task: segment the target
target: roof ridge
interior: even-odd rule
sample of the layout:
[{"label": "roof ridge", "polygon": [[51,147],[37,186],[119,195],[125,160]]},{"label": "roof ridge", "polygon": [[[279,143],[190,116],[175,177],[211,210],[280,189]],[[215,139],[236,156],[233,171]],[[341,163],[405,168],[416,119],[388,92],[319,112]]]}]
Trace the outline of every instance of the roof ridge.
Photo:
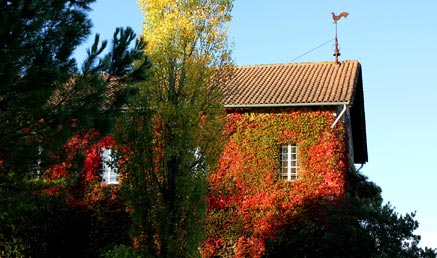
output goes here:
[{"label": "roof ridge", "polygon": [[[297,62],[283,63],[263,64],[259,64],[239,65],[235,65],[236,68],[241,68],[260,67],[271,67],[275,66],[294,65],[311,65],[330,64],[336,64],[336,62],[334,61],[318,61],[314,62]],[[340,62],[340,64],[342,63],[359,62],[358,60],[344,60]]]}]

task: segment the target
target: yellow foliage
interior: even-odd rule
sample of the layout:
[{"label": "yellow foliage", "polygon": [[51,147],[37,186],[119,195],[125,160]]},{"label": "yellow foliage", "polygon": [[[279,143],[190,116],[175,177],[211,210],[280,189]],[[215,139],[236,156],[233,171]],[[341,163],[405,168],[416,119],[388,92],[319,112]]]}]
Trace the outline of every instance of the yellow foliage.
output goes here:
[{"label": "yellow foliage", "polygon": [[[195,257],[194,253],[199,254],[198,245],[203,234],[203,224],[199,223],[204,219],[206,205],[205,201],[206,185],[206,174],[213,170],[222,149],[222,135],[224,124],[224,110],[221,104],[220,82],[222,83],[232,62],[228,43],[226,23],[231,19],[230,13],[233,0],[139,0],[139,5],[144,16],[143,36],[147,44],[146,53],[152,64],[150,79],[146,81],[139,97],[147,99],[147,111],[152,113],[153,123],[157,125],[153,133],[154,141],[159,143],[162,154],[155,162],[159,162],[156,170],[152,170],[165,184],[161,187],[164,211],[173,214],[164,220],[156,221],[157,225],[162,225],[162,232],[154,234],[161,237],[155,241],[164,254],[153,255],[163,257]],[[195,152],[200,152],[201,158],[196,158]],[[197,204],[193,204],[193,200],[197,200]],[[139,238],[146,234],[138,234]],[[159,210],[160,214],[166,213]]]},{"label": "yellow foliage", "polygon": [[217,66],[230,61],[230,54],[224,55],[218,54],[230,51],[228,47],[227,28],[225,24],[231,20],[230,12],[233,0],[139,0],[139,5],[144,16],[144,20],[143,35],[148,43],[147,53],[152,59],[153,63],[167,64],[170,58],[175,64],[187,63],[200,64],[204,66]]},{"label": "yellow foliage", "polygon": [[221,102],[220,83],[224,82],[224,76],[228,76],[232,62],[227,33],[228,33],[227,23],[232,19],[230,14],[234,0],[139,0],[138,3],[144,16],[143,36],[147,42],[146,54],[150,57],[152,63],[151,78],[149,82],[151,93],[160,104],[154,104],[155,107],[174,105],[174,111],[179,112],[184,109],[196,118],[189,123],[196,124],[202,115],[212,117],[213,113],[217,114],[217,110],[210,109],[217,108]]}]

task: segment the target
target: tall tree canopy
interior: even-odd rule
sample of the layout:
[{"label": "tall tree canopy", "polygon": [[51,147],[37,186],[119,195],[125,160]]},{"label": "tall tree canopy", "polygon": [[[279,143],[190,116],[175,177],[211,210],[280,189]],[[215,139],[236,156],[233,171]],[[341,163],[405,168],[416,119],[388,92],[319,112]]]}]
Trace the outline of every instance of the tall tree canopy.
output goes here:
[{"label": "tall tree canopy", "polygon": [[[75,49],[90,33],[91,23],[87,16],[89,5],[95,0],[75,1],[20,1],[2,1],[0,7],[2,27],[0,29],[0,137],[0,172],[12,171],[20,177],[28,173],[34,162],[49,157],[50,151],[58,149],[74,131],[96,127],[107,131],[108,116],[115,114],[125,100],[128,87],[120,87],[127,74],[137,75],[144,65],[136,68],[131,66],[135,60],[143,58],[144,42],[138,42],[134,49],[130,50],[128,48],[135,35],[131,29],[117,29],[112,46],[112,51],[102,58],[98,57],[107,45],[107,40],[100,43],[98,34],[94,44],[88,51],[89,56],[85,61],[80,72],[72,55]],[[111,90],[111,101],[107,98]],[[123,79],[115,82],[114,77]],[[113,88],[107,87],[110,81]]]},{"label": "tall tree canopy", "polygon": [[374,257],[383,258],[387,257],[412,258],[437,258],[436,250],[427,247],[423,248],[419,246],[420,236],[413,233],[420,225],[414,218],[416,213],[409,213],[404,215],[397,213],[390,203],[383,204],[380,188],[357,171],[352,170],[347,173],[348,182],[346,198],[342,202],[335,206],[321,199],[315,199],[298,208],[295,215],[279,230],[277,237],[268,240],[264,257]]},{"label": "tall tree canopy", "polygon": [[170,257],[190,257],[199,255],[198,247],[203,235],[203,223],[206,207],[206,175],[213,167],[220,152],[220,138],[224,123],[221,119],[223,111],[219,86],[231,63],[230,52],[225,24],[231,19],[232,0],[198,0],[192,1],[178,0],[174,1],[162,0],[154,1],[140,0],[139,3],[145,19],[143,36],[149,41],[146,51],[153,64],[148,82],[144,84],[136,105],[131,105],[130,114],[120,126],[120,142],[126,152],[127,159],[122,170],[126,172],[122,185],[125,198],[132,209],[132,233],[139,246],[151,256]]},{"label": "tall tree canopy", "polygon": [[[53,204],[54,196],[48,196],[44,177],[46,170],[54,164],[64,162],[64,146],[74,133],[80,131],[85,132],[91,128],[101,131],[102,136],[110,130],[113,118],[119,113],[133,89],[128,85],[139,80],[144,80],[144,69],[149,66],[144,53],[144,42],[137,38],[131,29],[117,29],[111,44],[96,37],[95,42],[88,50],[88,56],[80,70],[72,56],[73,52],[90,34],[91,22],[88,17],[89,6],[96,0],[38,0],[34,1],[20,0],[0,0],[0,99],[0,257],[50,257],[47,244],[48,234],[57,234],[54,212],[62,208],[62,201]],[[78,179],[83,162],[77,162],[68,172],[73,175],[71,179]],[[111,50],[103,56],[102,52],[109,45]],[[130,49],[131,42],[136,41],[136,45]],[[65,183],[61,180],[57,184]]]}]

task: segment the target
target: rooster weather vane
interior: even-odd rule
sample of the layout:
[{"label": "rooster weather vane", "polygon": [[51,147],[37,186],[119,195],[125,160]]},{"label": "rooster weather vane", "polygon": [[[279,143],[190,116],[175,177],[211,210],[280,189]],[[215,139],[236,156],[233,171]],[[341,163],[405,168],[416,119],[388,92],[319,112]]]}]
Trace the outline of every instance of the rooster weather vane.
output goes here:
[{"label": "rooster weather vane", "polygon": [[342,12],[336,16],[334,12],[332,12],[333,23],[335,24],[335,49],[334,51],[335,61],[337,64],[339,63],[338,58],[340,55],[339,49],[338,46],[337,26],[337,23],[342,17],[347,18],[349,14],[348,12]]}]

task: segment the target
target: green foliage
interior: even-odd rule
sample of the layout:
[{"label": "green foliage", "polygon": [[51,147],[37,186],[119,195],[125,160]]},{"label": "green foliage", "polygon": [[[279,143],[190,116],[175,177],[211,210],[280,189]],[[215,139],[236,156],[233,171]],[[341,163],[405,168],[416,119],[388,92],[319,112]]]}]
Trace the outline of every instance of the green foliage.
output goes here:
[{"label": "green foliage", "polygon": [[141,257],[138,252],[138,251],[131,247],[123,245],[118,245],[116,246],[115,246],[111,249],[105,252],[101,255],[100,254],[100,258],[141,258]]},{"label": "green foliage", "polygon": [[[96,234],[93,230],[98,230],[120,243],[125,235],[119,233],[120,239],[111,232],[105,232],[103,224],[98,218],[107,218],[109,213],[119,219],[127,214],[118,210],[112,213],[108,210],[99,215],[100,211],[72,203],[71,193],[78,190],[78,181],[81,177],[84,161],[84,153],[64,153],[69,147],[65,144],[78,132],[86,132],[92,128],[99,130],[101,138],[111,130],[113,121],[135,91],[130,85],[137,81],[145,79],[145,70],[150,66],[144,54],[145,42],[137,39],[135,47],[129,48],[136,36],[130,28],[116,30],[110,51],[106,56],[98,58],[108,43],[99,43],[99,35],[88,52],[88,56],[80,72],[72,55],[74,50],[90,34],[91,22],[86,15],[93,0],[74,1],[70,0],[56,0],[40,1],[15,0],[0,2],[0,109],[0,256],[13,257],[83,257],[92,248],[101,248],[111,238],[100,235],[93,240],[87,238]],[[54,164],[68,168],[63,171],[64,178],[57,174],[57,180],[51,180]]]},{"label": "green foliage", "polygon": [[[117,127],[117,139],[119,146],[118,152],[122,158],[120,169],[122,176],[121,193],[129,208],[132,221],[131,235],[145,255],[157,256],[162,255],[162,247],[166,246],[168,252],[172,254],[178,253],[185,257],[198,253],[199,238],[203,236],[203,223],[206,206],[205,200],[206,192],[206,185],[205,176],[208,172],[208,166],[213,159],[212,154],[205,159],[197,158],[194,153],[199,145],[204,153],[214,153],[210,148],[214,145],[214,139],[209,136],[213,130],[219,130],[215,136],[220,136],[220,127],[211,127],[217,122],[215,117],[201,124],[197,117],[198,124],[185,120],[189,113],[176,112],[178,115],[163,118],[162,111],[153,109],[148,99],[150,94],[138,96],[137,102],[131,104],[125,117],[119,120]],[[172,123],[172,130],[179,130],[183,131],[169,140],[164,137],[162,124]],[[176,165],[176,174],[170,174],[169,167]],[[200,137],[209,139],[209,147],[206,142],[198,141]],[[190,132],[198,132],[196,140]],[[175,178],[170,181],[170,176]],[[174,187],[170,192],[169,187]]]},{"label": "green foliage", "polygon": [[[0,159],[2,163],[1,171],[14,171],[21,178],[23,171],[27,172],[39,150],[34,146],[43,143],[48,151],[49,146],[48,142],[59,143],[53,133],[62,125],[60,118],[53,113],[54,107],[48,106],[49,100],[55,91],[68,80],[77,71],[74,59],[71,58],[71,54],[75,47],[83,41],[90,32],[91,23],[86,17],[86,11],[71,1],[53,1],[2,1],[0,9],[2,27],[0,31],[0,131]],[[94,1],[83,1],[86,6]],[[47,142],[45,137],[50,138]]]},{"label": "green foliage", "polygon": [[[48,247],[48,239],[53,240],[54,236],[53,232],[45,230],[51,228],[54,222],[51,216],[52,208],[56,207],[60,204],[46,196],[33,196],[30,194],[35,186],[30,185],[28,190],[16,189],[9,189],[9,194],[5,195],[5,191],[2,191],[2,197],[0,200],[0,207],[2,207],[0,215],[0,257],[29,257],[33,255],[40,256],[45,253]],[[46,216],[50,216],[50,219],[45,219]]]},{"label": "green foliage", "polygon": [[130,105],[126,117],[119,120],[117,139],[120,155],[126,159],[120,162],[123,179],[121,186],[121,192],[131,210],[132,226],[131,235],[143,254],[158,257],[200,257],[198,246],[204,235],[203,225],[206,209],[206,176],[213,168],[221,149],[220,139],[223,126],[223,111],[219,86],[230,63],[230,58],[223,26],[229,19],[230,1],[139,1],[145,16],[145,33],[149,41],[146,51],[153,63],[150,74],[150,80],[139,86],[140,92],[136,102]]},{"label": "green foliage", "polygon": [[94,1],[90,0],[77,2],[68,0],[52,1],[3,1],[0,6],[2,27],[0,31],[0,148],[0,166],[1,178],[10,172],[20,178],[29,175],[30,169],[38,159],[40,170],[59,160],[53,159],[74,131],[85,130],[93,128],[103,132],[110,130],[113,117],[117,116],[133,90],[128,83],[145,79],[144,72],[150,65],[145,58],[144,51],[145,44],[140,38],[132,50],[129,46],[136,36],[130,28],[124,29],[118,28],[114,34],[111,51],[102,58],[97,57],[107,45],[105,40],[99,47],[99,36],[96,34],[96,41],[88,52],[88,57],[85,61],[80,74],[75,61],[71,56],[74,50],[90,33],[91,22],[87,17],[87,6]]},{"label": "green foliage", "polygon": [[290,218],[287,224],[278,231],[278,235],[274,238],[269,239],[267,243],[265,257],[381,257],[412,257],[436,257],[436,251],[428,248],[423,249],[418,247],[420,236],[413,234],[419,223],[414,219],[414,213],[399,215],[390,204],[382,205],[381,189],[371,182],[364,176],[355,171],[349,171],[348,176],[349,182],[346,199],[335,206],[320,199],[308,200],[305,205],[298,208],[296,215]]},{"label": "green foliage", "polygon": [[28,184],[26,189],[9,189],[9,193],[3,191],[0,201],[1,212],[0,217],[0,257],[96,257],[99,251],[112,244],[129,244],[130,240],[128,233],[130,222],[128,215],[125,211],[121,200],[113,201],[106,195],[91,206],[79,205],[70,203],[68,199],[72,198],[70,193],[63,191],[55,195],[40,192],[41,186]]}]

